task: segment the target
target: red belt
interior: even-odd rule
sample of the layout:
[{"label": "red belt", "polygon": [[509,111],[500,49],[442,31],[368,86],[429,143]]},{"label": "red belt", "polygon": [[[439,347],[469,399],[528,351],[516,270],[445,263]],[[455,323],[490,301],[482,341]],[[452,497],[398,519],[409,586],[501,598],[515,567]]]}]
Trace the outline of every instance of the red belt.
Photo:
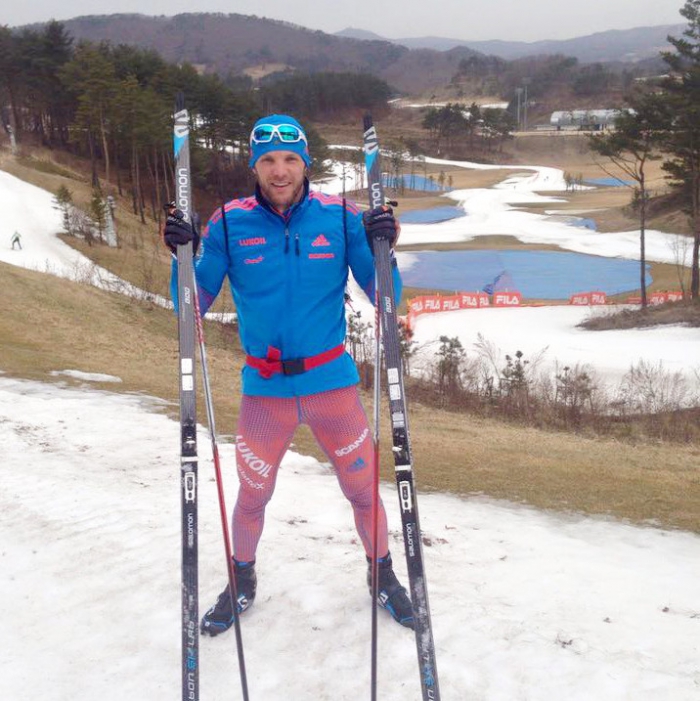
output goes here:
[{"label": "red belt", "polygon": [[262,358],[246,355],[246,364],[256,369],[264,379],[269,379],[273,374],[280,373],[287,375],[297,375],[329,362],[341,356],[346,349],[343,343],[331,349],[310,357],[282,360],[280,350],[269,345],[266,358]]}]

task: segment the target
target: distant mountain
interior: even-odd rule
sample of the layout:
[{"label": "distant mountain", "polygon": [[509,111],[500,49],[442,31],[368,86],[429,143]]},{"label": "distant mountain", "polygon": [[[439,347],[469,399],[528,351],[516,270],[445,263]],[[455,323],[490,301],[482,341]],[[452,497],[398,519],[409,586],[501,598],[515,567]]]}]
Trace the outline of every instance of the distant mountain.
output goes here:
[{"label": "distant mountain", "polygon": [[237,14],[200,13],[156,17],[137,14],[119,14],[104,16],[85,16],[63,21],[66,30],[77,39],[129,44],[152,49],[171,62],[190,62],[201,70],[221,74],[248,72],[252,75],[266,75],[273,71],[329,71],[368,72],[386,80],[397,89],[408,91],[422,90],[449,82],[461,58],[475,54],[473,50],[462,46],[453,53],[428,50],[413,51],[399,44],[380,39],[363,40],[324,33],[285,22]]},{"label": "distant mountain", "polygon": [[[469,41],[432,36],[395,39],[386,39],[370,32],[366,32],[374,39],[390,41],[412,49],[430,49],[440,51],[446,51],[459,47],[465,47],[484,54],[493,55],[509,60],[530,56],[549,54],[562,54],[577,58],[581,63],[600,62],[634,62],[656,57],[660,51],[668,49],[667,35],[681,36],[687,25],[683,24],[674,24],[649,27],[640,27],[627,30],[612,30],[566,40],[552,40],[532,42],[514,42],[498,40],[480,41]],[[365,30],[349,28],[337,34],[361,38]]]},{"label": "distant mountain", "polygon": [[79,40],[104,41],[136,45],[155,50],[168,61],[177,62],[186,61],[201,67],[225,75],[230,71],[239,72],[246,68],[263,64],[285,64],[297,70],[315,71],[324,70],[360,70],[378,73],[385,67],[392,64],[410,49],[387,41],[363,41],[335,36],[289,23],[246,15],[214,13],[199,13],[171,16],[149,16],[138,14],[121,14],[79,17],[61,22],[69,33]]},{"label": "distant mountain", "polygon": [[642,61],[669,46],[666,40],[667,34],[681,35],[686,25],[675,25],[606,32],[564,41],[522,42],[462,42],[450,39],[424,38],[390,41],[364,30],[349,28],[336,35],[308,29],[294,24],[247,15],[215,13],[189,13],[170,17],[123,14],[79,17],[61,22],[76,40],[107,41],[113,44],[130,44],[154,50],[171,62],[189,62],[202,72],[217,73],[222,76],[244,73],[256,79],[280,73],[331,71],[366,72],[382,78],[399,90],[414,94],[448,85],[455,75],[463,59],[476,55],[491,54],[507,59],[533,55],[560,53],[577,57],[581,62],[600,61]]}]

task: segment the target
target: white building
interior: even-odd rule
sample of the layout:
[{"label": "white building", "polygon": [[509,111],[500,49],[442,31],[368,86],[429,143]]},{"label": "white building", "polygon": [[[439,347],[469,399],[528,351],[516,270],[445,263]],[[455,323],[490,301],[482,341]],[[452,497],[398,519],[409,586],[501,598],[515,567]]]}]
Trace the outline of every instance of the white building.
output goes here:
[{"label": "white building", "polygon": [[550,124],[558,129],[581,129],[600,130],[613,127],[616,119],[621,115],[622,111],[618,109],[595,109],[591,110],[582,110],[556,111],[551,114],[550,120]]}]

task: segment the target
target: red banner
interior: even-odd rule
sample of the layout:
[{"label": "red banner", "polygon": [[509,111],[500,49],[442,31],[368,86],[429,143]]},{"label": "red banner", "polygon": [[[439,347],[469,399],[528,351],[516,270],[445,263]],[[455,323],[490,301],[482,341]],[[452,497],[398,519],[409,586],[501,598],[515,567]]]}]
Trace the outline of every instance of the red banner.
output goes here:
[{"label": "red banner", "polygon": [[509,291],[505,292],[498,292],[493,295],[493,305],[496,307],[511,307],[520,306],[522,303],[522,296],[520,292],[514,291]]},{"label": "red banner", "polygon": [[592,291],[590,292],[580,293],[572,295],[569,300],[569,304],[579,306],[602,305],[607,305],[607,297],[605,292]]},{"label": "red banner", "polygon": [[460,298],[460,309],[470,309],[475,308],[488,307],[490,303],[489,300],[488,295],[482,292],[476,293],[461,293]]},{"label": "red banner", "polygon": [[590,297],[590,293],[580,293],[571,296],[569,300],[570,305],[584,306],[588,306],[591,304]]},{"label": "red banner", "polygon": [[415,316],[425,313],[433,312],[454,311],[458,310],[485,307],[489,306],[489,301],[488,296],[484,293],[478,292],[476,293],[461,293],[454,295],[445,296],[437,295],[416,297],[410,300],[408,304],[410,313]]},{"label": "red banner", "polygon": [[408,303],[408,310],[407,319],[409,327],[413,327],[414,321],[419,315],[427,313],[453,311],[488,307],[490,303],[488,295],[482,292],[476,292],[472,293],[464,292],[453,295],[428,295],[412,298]]},{"label": "red banner", "polygon": [[[684,298],[682,291],[660,291],[647,294],[647,300],[648,304],[654,306],[668,302],[673,302],[682,301]],[[626,299],[626,304],[641,305],[641,296],[631,296]]]}]

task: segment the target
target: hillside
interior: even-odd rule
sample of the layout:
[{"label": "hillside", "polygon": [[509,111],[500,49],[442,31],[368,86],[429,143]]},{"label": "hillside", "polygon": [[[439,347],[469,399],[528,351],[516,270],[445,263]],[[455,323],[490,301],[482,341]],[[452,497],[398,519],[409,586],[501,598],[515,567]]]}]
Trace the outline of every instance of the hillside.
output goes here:
[{"label": "hillside", "polygon": [[[633,70],[635,75],[649,75],[660,71],[659,51],[668,47],[667,35],[682,33],[683,25],[669,25],[599,33],[564,41],[518,42],[470,42],[432,37],[390,41],[366,30],[348,29],[334,35],[285,22],[239,14],[207,13],[187,13],[171,17],[124,14],[76,17],[62,23],[73,39],[132,45],[157,51],[168,63],[192,63],[200,73],[216,73],[225,79],[230,76],[244,76],[256,83],[278,75],[326,71],[370,73],[386,81],[396,91],[407,95],[466,101],[473,99],[501,100],[514,94],[514,89],[525,77],[533,83],[531,97],[539,104],[542,114],[557,109],[615,107],[619,102],[619,90],[599,82],[596,86],[596,104],[573,104],[569,99],[572,86],[576,87],[576,75],[560,75],[565,89],[559,99],[543,101],[544,92],[550,92],[552,77],[562,72],[548,68],[546,64],[564,56],[576,66],[575,73],[582,74],[591,69],[585,62],[606,62],[603,72],[618,76]],[[472,77],[464,83],[464,67]]]},{"label": "hillside", "polygon": [[338,37],[284,22],[237,14],[200,13],[155,17],[137,14],[122,14],[78,17],[64,22],[66,29],[78,39],[124,43],[155,49],[169,62],[190,62],[210,71],[216,71],[222,74],[269,62],[287,63],[300,70],[355,70],[378,71],[396,61],[407,49],[385,41],[367,43]]},{"label": "hillside", "polygon": [[104,16],[83,16],[62,22],[66,28],[77,40],[108,41],[114,44],[125,43],[156,50],[169,62],[190,62],[204,72],[216,72],[223,76],[252,70],[264,74],[270,64],[288,66],[297,71],[365,71],[386,79],[398,90],[411,90],[415,85],[427,86],[436,81],[441,84],[450,80],[460,59],[473,54],[473,50],[461,48],[450,54],[435,51],[415,52],[388,41],[363,41],[310,30],[293,24],[251,16],[232,14],[201,13],[153,17],[137,14],[119,14]]},{"label": "hillside", "polygon": [[[171,17],[124,14],[76,17],[62,23],[75,40],[127,44],[157,51],[167,62],[192,64],[202,73],[216,73],[223,77],[244,75],[256,82],[274,75],[327,71],[366,72],[385,80],[398,92],[413,95],[433,95],[447,86],[458,86],[458,93],[450,99],[474,96],[512,95],[512,86],[528,75],[535,86],[543,87],[535,63],[542,63],[554,56],[571,56],[583,71],[587,62],[605,62],[608,70],[618,74],[632,66],[638,75],[652,74],[659,71],[659,51],[668,47],[667,35],[681,35],[684,25],[669,25],[599,33],[564,41],[518,42],[491,41],[475,42],[430,37],[395,40],[388,40],[366,30],[348,29],[336,34],[330,34],[285,22],[241,14],[189,13]],[[466,65],[477,66],[478,84],[464,88],[457,85],[460,68]],[[595,107],[614,105],[611,97]]]},{"label": "hillside", "polygon": [[[652,519],[667,526],[699,531],[697,482],[693,481],[695,447],[672,444],[637,445],[528,428],[442,410],[413,401],[411,407],[415,462],[422,466],[420,488],[458,493],[482,493],[543,508],[615,515],[640,522]],[[7,284],[6,312],[0,319],[0,370],[8,376],[53,382],[52,372],[74,367],[84,372],[116,375],[122,379],[119,390],[164,398],[163,410],[174,417],[177,410],[177,361],[176,320],[170,312],[43,273],[24,270],[0,262],[0,273]],[[233,433],[239,398],[233,388],[243,360],[237,343],[214,324],[207,324],[208,352],[218,427],[223,436]],[[309,431],[303,428],[295,438],[295,450],[322,458]],[[392,473],[388,444],[383,443],[382,476],[390,481]],[[381,408],[382,435],[388,435],[388,407]],[[609,468],[611,450],[622,473],[612,473]],[[372,402],[367,393],[366,406]]]}]

